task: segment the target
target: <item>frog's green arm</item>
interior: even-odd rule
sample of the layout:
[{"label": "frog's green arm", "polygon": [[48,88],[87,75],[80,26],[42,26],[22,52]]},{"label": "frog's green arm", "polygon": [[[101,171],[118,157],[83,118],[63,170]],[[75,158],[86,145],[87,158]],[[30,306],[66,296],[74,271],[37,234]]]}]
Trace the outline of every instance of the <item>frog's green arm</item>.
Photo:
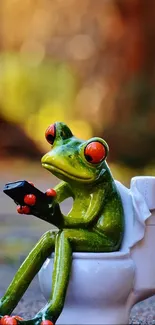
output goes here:
[{"label": "frog's green arm", "polygon": [[[47,218],[49,222],[60,229],[61,229],[64,227],[65,221],[64,222],[65,217],[62,213],[60,209],[59,203],[63,202],[66,199],[70,197],[73,197],[74,199],[74,195],[69,185],[65,182],[62,182],[55,186],[54,190],[56,191],[57,195],[55,200],[54,201],[54,206],[52,202],[51,207],[52,208],[51,212],[49,208],[48,212],[48,216]],[[53,205],[54,207],[54,214],[53,211]]]},{"label": "frog's green arm", "polygon": [[61,212],[59,204],[60,203],[69,197],[74,197],[74,196],[69,185],[65,182],[60,182],[55,188],[57,195],[54,199],[52,197],[51,203],[45,205],[41,204],[40,206],[40,210],[39,212],[34,208],[32,206],[31,210],[31,214],[34,215],[39,218],[46,221],[59,228],[62,228],[64,224],[64,217],[62,213]]},{"label": "frog's green arm", "polygon": [[[79,190],[79,192],[75,194],[74,209],[67,215],[66,216],[62,214],[60,210],[57,210],[55,214],[52,217],[52,223],[60,229],[65,228],[73,228],[71,227],[77,228],[82,227],[87,228],[88,226],[96,221],[97,216],[99,216],[101,208],[103,207],[103,204],[105,200],[105,196],[104,195],[105,191],[102,186],[102,188],[97,188],[96,192],[81,194]],[[74,195],[69,185],[65,182],[61,182],[54,188],[57,193],[56,202],[60,203],[69,197],[73,197],[74,200]],[[50,220],[50,215],[49,218]]]},{"label": "frog's green arm", "polygon": [[[80,204],[80,200],[75,201],[74,206],[77,205],[75,209],[76,213],[71,212],[66,216],[64,216],[64,227],[73,227],[80,228],[78,227],[87,228],[96,222],[96,218],[100,215],[100,212],[103,207],[105,200],[104,190],[105,189],[101,188],[95,192],[91,194],[90,193],[90,197],[85,196],[85,197]],[[82,203],[83,205],[83,210],[81,214],[82,207]],[[87,200],[89,203],[87,204]],[[87,206],[87,210],[86,207],[86,205]]]},{"label": "frog's green arm", "polygon": [[89,224],[93,222],[91,221],[95,221],[97,216],[99,215],[104,202],[104,193],[103,189],[91,195],[91,201],[88,209],[84,217],[83,223],[87,224],[85,225],[91,225]]},{"label": "frog's green arm", "polygon": [[55,190],[57,194],[56,201],[59,203],[63,202],[66,199],[70,197],[74,197],[73,193],[70,186],[65,182],[61,181],[63,182],[61,182],[57,185],[54,187],[54,191]]}]

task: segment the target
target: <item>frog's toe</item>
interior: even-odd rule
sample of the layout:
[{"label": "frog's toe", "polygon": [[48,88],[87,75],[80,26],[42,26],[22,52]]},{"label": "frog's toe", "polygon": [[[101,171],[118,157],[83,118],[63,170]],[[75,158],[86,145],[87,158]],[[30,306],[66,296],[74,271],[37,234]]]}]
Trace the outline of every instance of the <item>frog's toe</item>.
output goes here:
[{"label": "frog's toe", "polygon": [[16,325],[20,324],[18,322],[18,320],[23,320],[21,317],[17,316],[12,316],[6,315],[4,316],[0,316],[0,325]]},{"label": "frog's toe", "polygon": [[49,315],[45,315],[47,314],[45,313],[40,312],[37,314],[36,315],[33,320],[34,320],[34,321],[33,325],[54,325],[55,323],[53,320],[53,319],[52,315],[48,316]]},{"label": "frog's toe", "polygon": [[54,324],[51,320],[47,319],[43,319],[39,320],[39,323],[38,321],[34,319],[35,323],[34,321],[33,325],[54,325]]},{"label": "frog's toe", "polygon": [[[24,320],[26,321],[22,320],[18,320],[20,321],[16,324],[19,325],[54,325],[54,323],[52,321],[47,319],[43,319],[42,317],[38,316],[30,320]],[[9,325],[9,324],[10,323],[6,324]],[[1,325],[1,322],[0,324]]]},{"label": "frog's toe", "polygon": [[43,320],[40,325],[54,325],[54,323],[52,321],[48,320]]}]

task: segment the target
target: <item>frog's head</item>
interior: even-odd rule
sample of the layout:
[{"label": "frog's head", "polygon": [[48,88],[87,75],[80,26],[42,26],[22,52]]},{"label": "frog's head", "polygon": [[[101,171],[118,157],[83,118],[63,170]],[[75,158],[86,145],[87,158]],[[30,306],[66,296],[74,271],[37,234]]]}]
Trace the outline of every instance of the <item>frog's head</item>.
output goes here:
[{"label": "frog's head", "polygon": [[56,123],[51,125],[47,129],[45,135],[46,139],[51,145],[51,150],[41,158],[42,166],[51,172],[59,178],[69,183],[70,182],[92,183],[100,181],[106,180],[110,174],[109,169],[105,161],[108,151],[108,145],[103,139],[95,137],[87,141],[85,141],[75,138],[68,126],[60,122]]}]

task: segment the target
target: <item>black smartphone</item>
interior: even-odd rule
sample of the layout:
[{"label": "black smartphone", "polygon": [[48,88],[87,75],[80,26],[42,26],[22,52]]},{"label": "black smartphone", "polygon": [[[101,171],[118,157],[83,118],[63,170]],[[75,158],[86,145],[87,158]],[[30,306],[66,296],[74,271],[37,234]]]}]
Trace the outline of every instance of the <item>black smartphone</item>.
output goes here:
[{"label": "black smartphone", "polygon": [[15,203],[19,204],[19,205],[23,206],[25,205],[24,200],[25,195],[30,194],[34,194],[36,197],[36,201],[35,208],[40,207],[41,204],[46,203],[48,204],[49,202],[49,198],[46,194],[42,192],[38,189],[28,182],[24,180],[20,181],[18,181],[11,183],[9,183],[5,184],[3,191],[6,194],[15,201]]}]

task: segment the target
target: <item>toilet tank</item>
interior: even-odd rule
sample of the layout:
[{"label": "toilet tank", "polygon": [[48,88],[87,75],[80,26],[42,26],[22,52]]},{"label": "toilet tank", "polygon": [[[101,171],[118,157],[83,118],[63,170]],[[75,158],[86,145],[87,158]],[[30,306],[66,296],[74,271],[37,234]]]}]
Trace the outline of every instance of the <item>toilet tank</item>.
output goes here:
[{"label": "toilet tank", "polygon": [[131,248],[131,255],[135,263],[135,273],[134,292],[136,299],[135,299],[137,302],[147,298],[155,294],[155,210],[153,210],[151,215],[146,221],[146,226],[144,238]]}]

